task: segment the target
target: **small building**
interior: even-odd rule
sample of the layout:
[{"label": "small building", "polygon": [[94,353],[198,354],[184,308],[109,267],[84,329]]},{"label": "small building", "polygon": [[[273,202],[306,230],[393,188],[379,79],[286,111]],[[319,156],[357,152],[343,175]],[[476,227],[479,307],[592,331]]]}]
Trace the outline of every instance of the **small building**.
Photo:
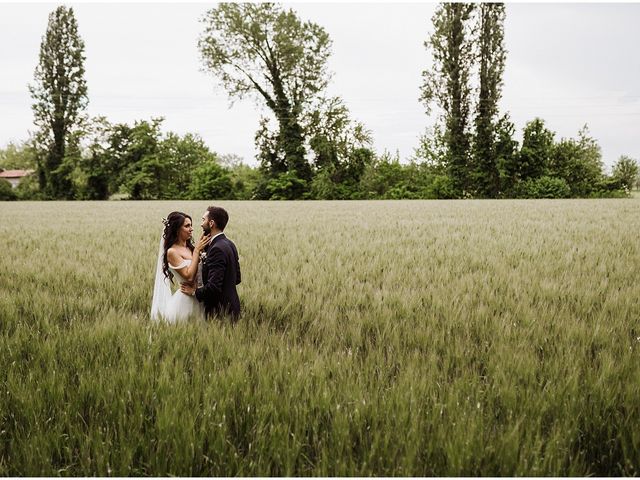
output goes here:
[{"label": "small building", "polygon": [[34,170],[8,170],[0,172],[0,178],[9,181],[11,184],[12,188],[16,188],[21,181],[21,180],[34,172]]}]

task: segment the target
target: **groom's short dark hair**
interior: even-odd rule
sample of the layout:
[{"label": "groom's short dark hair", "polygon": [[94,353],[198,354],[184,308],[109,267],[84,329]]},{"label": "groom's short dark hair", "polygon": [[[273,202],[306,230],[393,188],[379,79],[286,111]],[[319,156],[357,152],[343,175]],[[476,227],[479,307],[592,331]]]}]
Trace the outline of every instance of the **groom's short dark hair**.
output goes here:
[{"label": "groom's short dark hair", "polygon": [[213,220],[220,231],[224,231],[224,227],[225,228],[228,222],[229,216],[226,210],[220,207],[212,206],[207,208],[208,216],[209,220]]}]

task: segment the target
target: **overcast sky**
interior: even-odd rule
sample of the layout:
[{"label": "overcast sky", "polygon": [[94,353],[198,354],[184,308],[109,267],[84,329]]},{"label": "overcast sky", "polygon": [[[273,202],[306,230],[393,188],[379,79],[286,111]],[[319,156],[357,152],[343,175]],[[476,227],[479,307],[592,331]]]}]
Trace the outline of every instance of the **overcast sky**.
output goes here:
[{"label": "overcast sky", "polygon": [[[609,166],[623,153],[640,160],[640,3],[537,4],[511,3],[506,7],[505,42],[508,50],[501,110],[510,113],[520,135],[525,123],[539,115],[559,137],[574,137],[586,122],[602,148],[604,161]],[[67,3],[74,9],[86,50],[86,76],[89,92],[89,115],[104,115],[113,123],[165,116],[164,131],[197,133],[218,153],[235,153],[254,164],[254,135],[261,109],[249,99],[230,106],[225,91],[216,90],[211,76],[201,71],[196,41],[203,27],[199,20],[212,4],[181,4]],[[343,97],[354,118],[362,122],[372,131],[377,152],[398,150],[402,159],[410,158],[425,127],[433,123],[418,100],[421,72],[431,64],[422,44],[432,30],[431,19],[436,3],[288,3],[300,16],[324,26],[333,41],[333,54],[328,65],[334,76],[328,92]],[[56,3],[0,3],[0,145],[26,139],[32,127],[31,101],[26,84],[32,81],[41,39]]]}]

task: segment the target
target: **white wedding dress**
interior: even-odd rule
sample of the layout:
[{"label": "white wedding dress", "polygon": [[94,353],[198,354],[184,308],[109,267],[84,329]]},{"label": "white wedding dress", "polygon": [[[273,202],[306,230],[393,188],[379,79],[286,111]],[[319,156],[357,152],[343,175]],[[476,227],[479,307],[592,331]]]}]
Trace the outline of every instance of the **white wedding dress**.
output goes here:
[{"label": "white wedding dress", "polygon": [[204,307],[195,297],[184,294],[180,291],[180,283],[186,281],[176,270],[191,266],[192,260],[185,260],[179,265],[175,267],[169,264],[169,268],[173,276],[174,284],[177,288],[172,294],[171,283],[164,275],[162,271],[162,251],[161,249],[158,259],[152,304],[151,311],[151,321],[165,321],[172,324],[192,319],[204,319],[205,315],[204,311]]}]

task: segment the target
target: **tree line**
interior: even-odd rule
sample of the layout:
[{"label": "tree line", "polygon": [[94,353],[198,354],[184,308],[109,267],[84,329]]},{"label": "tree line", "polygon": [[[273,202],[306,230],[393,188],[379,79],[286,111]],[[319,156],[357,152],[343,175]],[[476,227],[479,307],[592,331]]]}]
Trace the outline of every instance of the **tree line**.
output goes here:
[{"label": "tree line", "polygon": [[210,150],[197,134],[162,133],[162,117],[112,125],[105,117],[88,118],[85,112],[89,99],[84,73],[84,46],[72,8],[60,6],[51,13],[42,43],[31,91],[36,132],[27,142],[0,150],[0,168],[33,168],[37,174],[22,181],[15,191],[0,181],[0,198],[43,199],[106,199],[117,195],[132,199],[324,199],[439,198],[552,198],[626,196],[638,178],[638,163],[632,158],[621,156],[610,175],[605,175],[600,148],[584,126],[574,139],[558,139],[541,118],[534,118],[524,127],[522,144],[515,140],[515,127],[508,114],[499,112],[506,52],[504,45],[505,4],[441,3],[432,18],[433,30],[424,45],[433,63],[424,71],[420,97],[427,114],[437,121],[421,138],[412,158],[403,163],[397,154],[374,152],[371,131],[352,117],[342,98],[325,94],[331,76],[327,66],[332,46],[330,37],[320,25],[302,21],[294,11],[273,3],[249,4],[222,3],[207,12],[198,44],[202,65],[232,101],[249,98],[265,109],[255,136],[258,166],[252,168],[233,155],[221,156]]}]

